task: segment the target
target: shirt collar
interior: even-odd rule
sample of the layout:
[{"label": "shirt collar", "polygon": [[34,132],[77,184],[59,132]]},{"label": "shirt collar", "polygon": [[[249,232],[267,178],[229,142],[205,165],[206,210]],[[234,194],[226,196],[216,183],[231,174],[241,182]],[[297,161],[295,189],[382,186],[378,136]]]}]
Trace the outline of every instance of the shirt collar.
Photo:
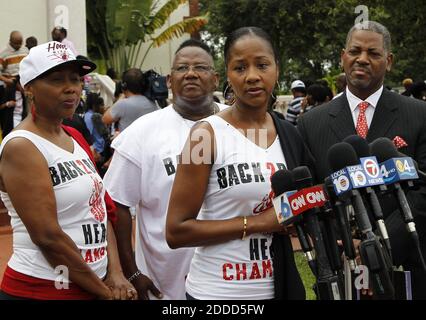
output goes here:
[{"label": "shirt collar", "polygon": [[364,101],[368,102],[374,109],[376,107],[381,95],[383,91],[383,84],[378,90],[364,100],[362,100],[356,96],[350,91],[348,87],[346,87],[346,93],[347,99],[352,113],[353,112],[354,112],[360,102]]},{"label": "shirt collar", "polygon": [[15,52],[20,50],[20,48],[17,50],[11,46],[12,45],[8,42],[7,46],[9,51]]}]

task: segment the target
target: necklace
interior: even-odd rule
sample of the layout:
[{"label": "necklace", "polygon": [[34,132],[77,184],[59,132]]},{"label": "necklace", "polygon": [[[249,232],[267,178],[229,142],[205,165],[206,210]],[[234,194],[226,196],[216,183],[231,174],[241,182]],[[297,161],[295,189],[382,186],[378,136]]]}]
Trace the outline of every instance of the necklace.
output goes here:
[{"label": "necklace", "polygon": [[184,125],[185,124],[190,130],[194,124],[198,121],[209,116],[214,115],[220,111],[220,109],[216,103],[213,103],[213,113],[211,113],[208,115],[200,119],[196,120],[189,119],[187,118],[179,112],[175,106],[174,104],[173,107],[176,112],[180,117],[183,121]]},{"label": "necklace", "polygon": [[203,116],[199,119],[195,120],[189,118],[188,115],[190,114],[185,114],[176,107],[177,106],[173,104],[173,108],[179,115],[181,117],[184,119],[192,121],[197,121],[212,115],[214,115],[220,111],[220,109],[216,103],[213,103],[213,112],[211,112],[207,115]]}]

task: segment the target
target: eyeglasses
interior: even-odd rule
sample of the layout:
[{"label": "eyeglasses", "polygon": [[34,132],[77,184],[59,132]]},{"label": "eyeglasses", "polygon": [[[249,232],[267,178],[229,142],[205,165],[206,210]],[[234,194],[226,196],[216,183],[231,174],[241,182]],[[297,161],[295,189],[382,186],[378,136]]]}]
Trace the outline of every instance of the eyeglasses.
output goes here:
[{"label": "eyeglasses", "polygon": [[214,69],[210,66],[206,65],[179,65],[175,67],[172,67],[172,71],[174,71],[181,74],[185,74],[189,72],[190,68],[191,69],[198,74],[206,73]]}]

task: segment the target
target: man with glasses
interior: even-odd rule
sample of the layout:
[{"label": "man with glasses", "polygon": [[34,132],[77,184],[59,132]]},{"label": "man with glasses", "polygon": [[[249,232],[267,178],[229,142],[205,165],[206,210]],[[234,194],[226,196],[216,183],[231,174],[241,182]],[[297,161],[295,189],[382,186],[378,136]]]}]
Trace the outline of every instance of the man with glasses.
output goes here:
[{"label": "man with glasses", "polygon": [[[185,299],[185,279],[193,253],[194,248],[170,249],[165,241],[165,223],[169,197],[175,176],[177,164],[177,157],[181,152],[191,128],[195,122],[213,114],[227,106],[213,102],[213,93],[218,85],[218,76],[213,67],[213,59],[209,48],[202,42],[190,39],[182,43],[175,53],[171,74],[167,76],[168,86],[173,94],[173,103],[165,108],[139,118],[114,140],[112,146],[115,150],[113,158],[104,180],[107,189],[118,208],[118,221],[115,227],[122,266],[126,276],[136,288],[141,299],[148,299],[153,297],[177,300]],[[128,208],[137,205],[136,220],[135,253],[133,256],[131,241],[132,219]]]}]

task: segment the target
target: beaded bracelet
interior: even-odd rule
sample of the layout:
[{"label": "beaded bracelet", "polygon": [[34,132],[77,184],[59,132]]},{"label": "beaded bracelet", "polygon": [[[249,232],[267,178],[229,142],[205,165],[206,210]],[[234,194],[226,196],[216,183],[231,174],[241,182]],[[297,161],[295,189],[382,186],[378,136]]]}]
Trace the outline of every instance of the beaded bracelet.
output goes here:
[{"label": "beaded bracelet", "polygon": [[128,282],[131,282],[139,276],[143,274],[142,273],[140,270],[138,270],[126,280],[130,281]]}]

